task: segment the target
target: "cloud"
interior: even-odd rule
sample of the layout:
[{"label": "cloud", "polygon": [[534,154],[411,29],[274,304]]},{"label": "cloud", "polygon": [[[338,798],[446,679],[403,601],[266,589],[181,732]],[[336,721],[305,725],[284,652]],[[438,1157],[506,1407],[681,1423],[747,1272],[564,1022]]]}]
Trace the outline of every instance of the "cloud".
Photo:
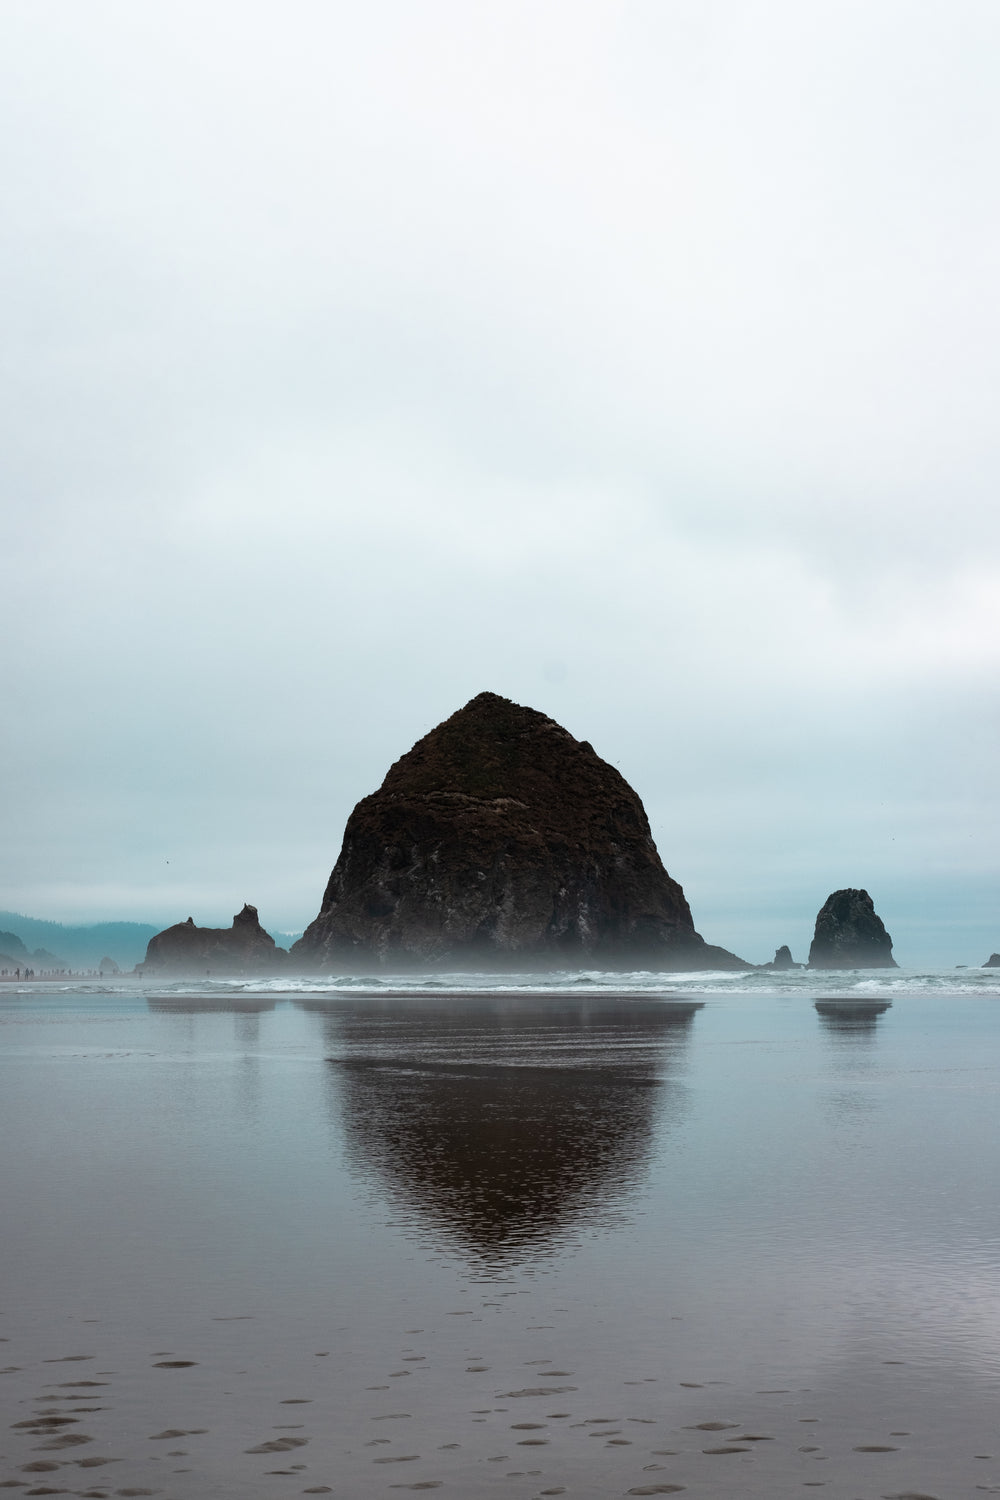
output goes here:
[{"label": "cloud", "polygon": [[[13,640],[6,775],[22,792],[2,881],[5,903],[49,915],[158,915],[167,890],[217,919],[249,898],[293,928],[311,915],[350,807],[419,734],[485,686],[546,709],[623,768],[647,802],[666,861],[710,922],[756,903],[772,928],[796,888],[814,912],[833,885],[965,871],[996,892],[996,868],[970,831],[989,826],[996,799],[989,764],[997,663],[996,214],[988,193],[999,122],[988,62],[999,23],[991,7],[756,3],[524,5],[323,6],[54,4],[6,10],[0,117],[7,214],[3,239],[4,621]],[[167,844],[187,874],[163,885]]]}]

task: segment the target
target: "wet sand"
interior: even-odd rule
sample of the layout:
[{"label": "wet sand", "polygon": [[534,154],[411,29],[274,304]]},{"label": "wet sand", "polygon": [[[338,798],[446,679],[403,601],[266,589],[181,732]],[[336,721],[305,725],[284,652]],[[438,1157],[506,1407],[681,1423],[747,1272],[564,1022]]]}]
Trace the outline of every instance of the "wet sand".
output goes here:
[{"label": "wet sand", "polygon": [[908,1394],[898,1366],[877,1361],[863,1373],[863,1396],[845,1405],[844,1394],[789,1387],[738,1388],[711,1362],[685,1369],[668,1355],[631,1361],[602,1353],[599,1338],[580,1340],[576,1308],[553,1306],[546,1287],[469,1287],[454,1307],[435,1307],[420,1327],[316,1328],[316,1338],[289,1339],[252,1314],[220,1314],[217,1321],[187,1328],[177,1347],[137,1347],[132,1329],[117,1333],[98,1322],[74,1328],[72,1341],[35,1343],[29,1332],[6,1337],[2,1383],[6,1422],[0,1450],[1,1486],[32,1495],[291,1496],[327,1493],[354,1497],[436,1489],[463,1496],[621,1495],[770,1496],[821,1487],[830,1497],[937,1496],[938,1500],[1000,1492],[996,1429],[985,1411],[965,1425],[951,1401],[935,1412],[923,1393]]},{"label": "wet sand", "polygon": [[952,1014],[946,1037],[896,1004],[870,1015],[825,1015],[812,1008],[659,1007],[635,996],[616,1004],[563,995],[547,1007],[510,999],[327,1001],[258,996],[226,1003],[205,995],[124,1004],[112,998],[7,1014],[1,1077],[0,1488],[31,1495],[207,1497],[382,1496],[435,1489],[460,1498],[684,1494],[709,1500],[766,1500],[820,1487],[833,1500],[964,1500],[999,1491],[996,1209],[978,1143],[987,1138],[998,1073],[990,1016]]}]

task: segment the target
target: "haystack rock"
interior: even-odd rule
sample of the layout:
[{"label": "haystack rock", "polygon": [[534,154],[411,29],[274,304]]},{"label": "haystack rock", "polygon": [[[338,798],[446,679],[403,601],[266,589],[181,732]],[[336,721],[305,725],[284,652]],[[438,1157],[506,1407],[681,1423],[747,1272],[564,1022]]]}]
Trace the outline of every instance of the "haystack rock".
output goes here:
[{"label": "haystack rock", "polygon": [[257,909],[245,904],[242,911],[234,917],[232,929],[212,929],[195,926],[192,917],[155,935],[149,942],[143,969],[145,973],[168,970],[180,973],[240,974],[270,971],[281,966],[288,959],[285,950],[276,947],[274,939],[260,926]]},{"label": "haystack rock", "polygon": [[546,715],[493,694],[483,692],[422,739],[390,768],[380,789],[357,804],[346,826],[343,847],[324,894],[319,915],[290,951],[299,964],[331,968],[443,965],[459,968],[577,966],[685,970],[747,967],[728,951],[706,944],[696,931],[682,890],[661,864],[641,801],[618,772]]},{"label": "haystack rock", "polygon": [[842,889],[831,894],[817,916],[815,931],[809,954],[808,968],[818,969],[893,968],[898,967],[892,956],[892,940],[874,909],[873,901],[868,892],[862,889]]},{"label": "haystack rock", "polygon": [[1000,953],[993,952],[986,962],[981,966],[986,967],[993,967],[1000,968]]}]

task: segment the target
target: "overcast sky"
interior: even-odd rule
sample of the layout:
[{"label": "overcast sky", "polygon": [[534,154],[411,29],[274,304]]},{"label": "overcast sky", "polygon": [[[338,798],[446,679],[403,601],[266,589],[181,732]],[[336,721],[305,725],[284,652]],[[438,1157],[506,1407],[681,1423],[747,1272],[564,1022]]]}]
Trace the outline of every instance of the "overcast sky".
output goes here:
[{"label": "overcast sky", "polygon": [[683,884],[701,933],[758,961],[786,941],[804,959],[817,909],[835,887],[867,887],[904,963],[979,963],[1000,944],[997,750],[1000,613],[999,7],[975,0],[411,0],[407,2],[6,0],[0,18],[3,711],[0,906],[62,921],[226,922],[249,900],[272,933],[301,929],[315,914],[351,808],[420,735],[485,688],[546,711],[618,767],[643,798],[665,866]]}]

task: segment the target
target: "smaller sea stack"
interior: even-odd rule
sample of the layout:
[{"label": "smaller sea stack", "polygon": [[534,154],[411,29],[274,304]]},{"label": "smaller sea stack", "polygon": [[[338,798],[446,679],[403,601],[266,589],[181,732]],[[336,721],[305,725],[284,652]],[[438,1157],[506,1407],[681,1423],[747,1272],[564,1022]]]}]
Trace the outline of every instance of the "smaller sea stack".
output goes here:
[{"label": "smaller sea stack", "polygon": [[149,942],[142,972],[236,975],[269,972],[281,967],[288,957],[285,950],[276,947],[275,940],[260,926],[257,909],[248,904],[234,918],[231,930],[196,927],[191,917],[157,934]]},{"label": "smaller sea stack", "polygon": [[830,894],[817,916],[814,937],[809,951],[808,968],[816,969],[898,968],[892,956],[892,941],[876,911],[871,897],[865,889],[843,889]]},{"label": "smaller sea stack", "polygon": [[788,945],[782,945],[776,949],[774,959],[762,966],[763,968],[778,971],[790,970],[804,967],[804,965],[794,961]]}]

